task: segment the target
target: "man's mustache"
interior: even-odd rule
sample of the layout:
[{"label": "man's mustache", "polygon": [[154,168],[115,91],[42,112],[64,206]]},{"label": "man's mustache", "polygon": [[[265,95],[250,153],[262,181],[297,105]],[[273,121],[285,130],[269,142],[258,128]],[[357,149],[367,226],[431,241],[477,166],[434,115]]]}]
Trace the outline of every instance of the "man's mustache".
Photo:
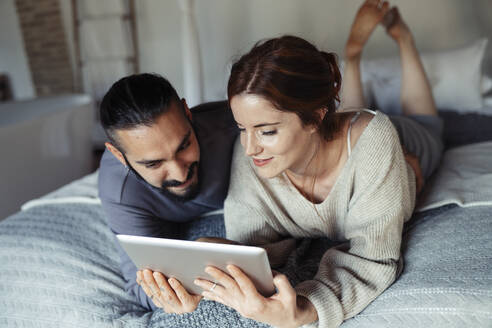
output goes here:
[{"label": "man's mustache", "polygon": [[197,167],[198,163],[197,161],[191,164],[188,170],[187,176],[185,180],[185,181],[172,180],[164,181],[162,184],[162,188],[176,187],[181,185],[185,183],[193,177],[195,167]]}]

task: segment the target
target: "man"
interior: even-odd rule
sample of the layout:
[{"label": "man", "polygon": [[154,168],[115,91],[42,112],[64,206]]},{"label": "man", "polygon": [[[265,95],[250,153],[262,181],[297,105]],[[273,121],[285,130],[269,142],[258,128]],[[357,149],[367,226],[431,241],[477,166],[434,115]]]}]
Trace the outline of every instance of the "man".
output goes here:
[{"label": "man", "polygon": [[[105,145],[107,149],[102,157],[99,175],[99,193],[110,227],[115,234],[124,234],[182,239],[190,222],[212,211],[222,209],[228,186],[232,152],[237,129],[230,110],[225,102],[202,105],[190,111],[185,101],[180,99],[171,84],[165,78],[152,74],[140,74],[126,77],[116,82],[103,98],[100,108],[101,122],[109,140]],[[137,268],[118,244],[121,260],[121,267],[126,282],[126,288],[145,307],[152,310],[160,306],[167,312],[179,313],[194,311],[201,297],[188,294],[180,284],[174,280],[169,281],[161,274],[146,270],[137,274]],[[217,235],[224,235],[222,216],[217,216],[207,223],[216,226]]]}]

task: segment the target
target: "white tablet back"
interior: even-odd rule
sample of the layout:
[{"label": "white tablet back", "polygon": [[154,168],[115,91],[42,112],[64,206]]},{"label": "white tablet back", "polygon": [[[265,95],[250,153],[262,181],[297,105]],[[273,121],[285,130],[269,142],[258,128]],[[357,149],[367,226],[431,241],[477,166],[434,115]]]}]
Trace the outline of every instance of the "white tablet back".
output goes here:
[{"label": "white tablet back", "polygon": [[226,266],[233,263],[244,271],[251,279],[261,294],[265,296],[271,296],[275,291],[272,275],[266,252],[262,247],[244,246],[202,242],[147,237],[124,235],[116,235],[123,248],[139,270],[146,268],[163,273],[167,278],[176,277],[190,293],[199,294],[204,291],[193,283],[194,279],[200,277],[214,281],[204,270],[206,266],[211,265],[216,267],[227,273]]}]

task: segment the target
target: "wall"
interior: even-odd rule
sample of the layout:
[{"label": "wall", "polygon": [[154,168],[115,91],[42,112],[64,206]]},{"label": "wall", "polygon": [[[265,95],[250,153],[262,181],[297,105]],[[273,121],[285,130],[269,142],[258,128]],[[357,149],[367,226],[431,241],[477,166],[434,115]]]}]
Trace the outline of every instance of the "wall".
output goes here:
[{"label": "wall", "polygon": [[35,94],[26,56],[23,43],[23,39],[15,6],[14,0],[0,0],[0,72],[6,72],[9,76],[11,82],[14,95],[14,99],[19,100],[33,98]]},{"label": "wall", "polygon": [[72,8],[72,2],[65,0],[59,0],[60,7],[62,18],[63,26],[65,31],[66,43],[68,47],[68,52],[72,69],[74,90],[79,93],[81,89],[80,82],[80,76],[79,76],[75,42],[74,29],[74,24]]},{"label": "wall", "polygon": [[[234,0],[197,0],[195,6],[195,10],[202,52],[205,100],[224,99],[229,64],[233,58],[246,51],[259,39],[290,33],[309,39],[320,47],[341,54],[354,16],[362,0],[355,1],[337,0],[328,1],[324,0],[250,0],[246,1]],[[448,49],[465,45],[482,36],[492,35],[492,1],[488,0],[465,1],[461,0],[395,0],[391,3],[399,6],[404,17],[414,33],[418,48],[422,51]],[[182,95],[183,90],[182,65],[182,52],[180,34],[181,28],[180,13],[177,1],[146,0],[137,2],[137,15],[139,31],[140,60],[141,71],[151,71],[160,73],[168,77]],[[369,58],[397,54],[397,49],[381,27],[377,29],[368,44],[364,55]],[[489,44],[487,72],[492,73],[492,48]]]},{"label": "wall", "polygon": [[16,0],[16,6],[19,19],[24,40],[24,44],[35,89],[38,96],[44,96],[74,92],[73,82],[72,67],[70,61],[63,23],[59,0]]},{"label": "wall", "polygon": [[[325,50],[333,51],[341,55],[354,15],[363,0],[267,0],[195,0],[195,11],[202,53],[205,100],[224,99],[230,61],[245,52],[259,39],[290,33],[306,38]],[[467,1],[463,0],[395,0],[390,2],[400,7],[401,12],[414,33],[418,48],[424,52],[454,48],[466,45],[480,37],[492,35],[492,1],[488,0]],[[181,13],[177,0],[147,0],[136,1],[140,64],[140,72],[157,72],[167,77],[177,89],[179,94],[183,94],[183,83],[181,31]],[[397,54],[397,49],[382,28],[377,28],[366,48],[364,56],[370,58]],[[60,0],[68,40],[72,40],[71,2]],[[492,43],[488,50],[485,71],[492,76]],[[69,42],[69,50],[73,51]]]}]

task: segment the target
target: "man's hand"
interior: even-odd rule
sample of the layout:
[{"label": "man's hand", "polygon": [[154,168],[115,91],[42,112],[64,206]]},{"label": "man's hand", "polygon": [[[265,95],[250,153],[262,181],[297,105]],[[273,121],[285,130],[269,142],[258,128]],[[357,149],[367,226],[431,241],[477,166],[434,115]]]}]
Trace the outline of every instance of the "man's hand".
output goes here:
[{"label": "man's hand", "polygon": [[167,313],[175,313],[180,314],[194,311],[197,307],[202,297],[201,295],[189,294],[177,279],[173,278],[167,279],[161,272],[153,272],[148,269],[137,271],[137,282],[142,288],[148,297],[150,297],[156,306],[163,309]]},{"label": "man's hand", "polygon": [[417,194],[418,194],[422,191],[424,184],[424,180],[423,176],[419,162],[419,160],[417,156],[409,152],[402,146],[406,162],[411,166],[415,174],[416,178],[416,182]]}]

